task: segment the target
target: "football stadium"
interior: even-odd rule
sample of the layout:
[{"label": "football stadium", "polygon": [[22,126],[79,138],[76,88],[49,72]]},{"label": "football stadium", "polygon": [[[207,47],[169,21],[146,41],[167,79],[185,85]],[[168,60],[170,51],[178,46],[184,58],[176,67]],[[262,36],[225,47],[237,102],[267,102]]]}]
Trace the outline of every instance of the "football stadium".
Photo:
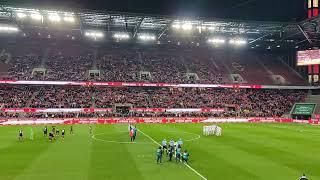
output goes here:
[{"label": "football stadium", "polygon": [[[0,4],[0,180],[125,180],[129,179],[154,180],[182,179],[189,180],[296,180],[320,180],[320,88],[319,84],[320,38],[319,0],[301,0],[305,15],[292,20],[259,20],[245,16],[236,18],[205,17],[176,15],[162,15],[155,13],[143,13],[85,8],[56,8],[48,6],[34,6],[18,4]],[[241,1],[235,8],[249,7],[254,1]]]}]

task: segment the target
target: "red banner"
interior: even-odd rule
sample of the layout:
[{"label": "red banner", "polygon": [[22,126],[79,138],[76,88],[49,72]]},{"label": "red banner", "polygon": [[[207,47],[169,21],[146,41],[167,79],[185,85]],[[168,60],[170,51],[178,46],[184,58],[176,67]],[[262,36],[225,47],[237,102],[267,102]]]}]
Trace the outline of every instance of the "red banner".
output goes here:
[{"label": "red banner", "polygon": [[165,123],[163,124],[172,123],[207,123],[211,124],[224,123],[293,123],[319,125],[320,121],[318,120],[308,120],[310,121],[302,120],[294,120],[290,118],[200,118],[169,118],[161,118],[163,117],[155,118],[145,118],[140,117],[136,118],[73,118],[69,119],[65,118],[57,118],[51,119],[41,118],[37,119],[33,118],[21,118],[17,119],[13,118],[7,119],[0,119],[0,125],[29,125],[52,124],[130,124],[153,123]]},{"label": "red banner", "polygon": [[[111,108],[2,108],[4,109],[0,109],[0,111],[4,112],[13,113],[63,113],[82,112],[86,113],[99,112],[110,112],[114,110]],[[215,112],[219,113],[221,112],[225,112],[225,108],[130,108],[130,111],[139,112],[152,112],[156,113],[161,112],[170,112],[174,113],[183,112]]]},{"label": "red banner", "polygon": [[260,89],[263,87],[260,85],[250,85],[228,84],[179,84],[157,83],[153,83],[131,82],[85,82],[63,81],[24,81],[4,80],[0,80],[0,84],[10,84],[31,85],[61,85],[82,86],[97,86],[118,87],[175,87],[196,88],[242,88],[246,89],[250,88],[255,89]]}]

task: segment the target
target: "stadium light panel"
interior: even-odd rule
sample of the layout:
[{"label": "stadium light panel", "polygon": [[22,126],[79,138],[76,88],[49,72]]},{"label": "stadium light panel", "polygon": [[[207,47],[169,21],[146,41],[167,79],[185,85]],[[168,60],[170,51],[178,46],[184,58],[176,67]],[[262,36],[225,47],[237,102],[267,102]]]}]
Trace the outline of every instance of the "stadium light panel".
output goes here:
[{"label": "stadium light panel", "polygon": [[27,15],[24,13],[19,12],[18,11],[17,16],[19,19],[24,19]]},{"label": "stadium light panel", "polygon": [[213,31],[215,30],[215,27],[211,26],[207,28],[210,30]]},{"label": "stadium light panel", "polygon": [[175,29],[179,30],[181,28],[180,24],[174,24],[171,26]]},{"label": "stadium light panel", "polygon": [[130,35],[127,33],[116,33],[112,36],[116,39],[119,40],[126,40],[130,39]]},{"label": "stadium light panel", "polygon": [[103,32],[93,31],[86,31],[85,34],[85,36],[91,38],[96,39],[100,39],[104,37],[104,36]]},{"label": "stadium light panel", "polygon": [[185,23],[180,27],[184,30],[187,31],[192,30],[193,27],[192,26],[190,23]]},{"label": "stadium light panel", "polygon": [[232,39],[228,42],[231,44],[236,45],[243,45],[247,44],[247,41],[242,39]]},{"label": "stadium light panel", "polygon": [[152,41],[156,40],[156,36],[155,35],[147,34],[141,34],[138,36],[138,40],[139,39],[143,41]]},{"label": "stadium light panel", "polygon": [[209,39],[208,42],[214,44],[224,44],[225,42],[225,40],[223,39],[219,39],[215,38],[213,39]]},{"label": "stadium light panel", "polygon": [[42,20],[42,15],[38,13],[33,13],[29,16],[34,20],[38,20],[36,21]]},{"label": "stadium light panel", "polygon": [[5,32],[9,33],[12,32],[16,32],[20,30],[16,27],[4,26],[0,26],[0,32]]},{"label": "stadium light panel", "polygon": [[53,22],[60,22],[61,20],[60,16],[57,14],[50,14],[48,17],[49,20]]},{"label": "stadium light panel", "polygon": [[74,23],[75,22],[75,18],[71,16],[66,16],[62,19],[66,22]]}]

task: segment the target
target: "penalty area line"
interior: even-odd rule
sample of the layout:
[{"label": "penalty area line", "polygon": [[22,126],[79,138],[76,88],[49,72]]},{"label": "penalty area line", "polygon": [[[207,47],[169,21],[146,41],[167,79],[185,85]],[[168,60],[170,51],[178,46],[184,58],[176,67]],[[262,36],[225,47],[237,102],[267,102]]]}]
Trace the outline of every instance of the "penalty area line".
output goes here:
[{"label": "penalty area line", "polygon": [[[207,180],[207,178],[205,177],[189,165],[186,163],[183,164],[185,165],[196,174],[204,180]],[[138,131],[144,135],[156,144],[160,146],[162,145],[159,143],[147,134],[142,131],[138,129]]]}]

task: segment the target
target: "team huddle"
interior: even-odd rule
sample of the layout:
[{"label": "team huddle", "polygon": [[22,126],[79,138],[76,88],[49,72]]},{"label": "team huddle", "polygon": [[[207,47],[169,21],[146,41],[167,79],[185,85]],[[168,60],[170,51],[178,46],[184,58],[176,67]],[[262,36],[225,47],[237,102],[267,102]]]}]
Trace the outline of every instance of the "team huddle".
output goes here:
[{"label": "team huddle", "polygon": [[159,146],[159,147],[156,152],[157,161],[158,165],[162,163],[162,159],[164,154],[168,157],[168,161],[172,161],[172,159],[174,156],[177,163],[178,161],[178,163],[182,161],[183,162],[188,163],[189,155],[188,151],[186,150],[182,151],[183,142],[181,138],[176,142],[171,139],[168,144],[165,138],[161,144],[163,146]]}]

